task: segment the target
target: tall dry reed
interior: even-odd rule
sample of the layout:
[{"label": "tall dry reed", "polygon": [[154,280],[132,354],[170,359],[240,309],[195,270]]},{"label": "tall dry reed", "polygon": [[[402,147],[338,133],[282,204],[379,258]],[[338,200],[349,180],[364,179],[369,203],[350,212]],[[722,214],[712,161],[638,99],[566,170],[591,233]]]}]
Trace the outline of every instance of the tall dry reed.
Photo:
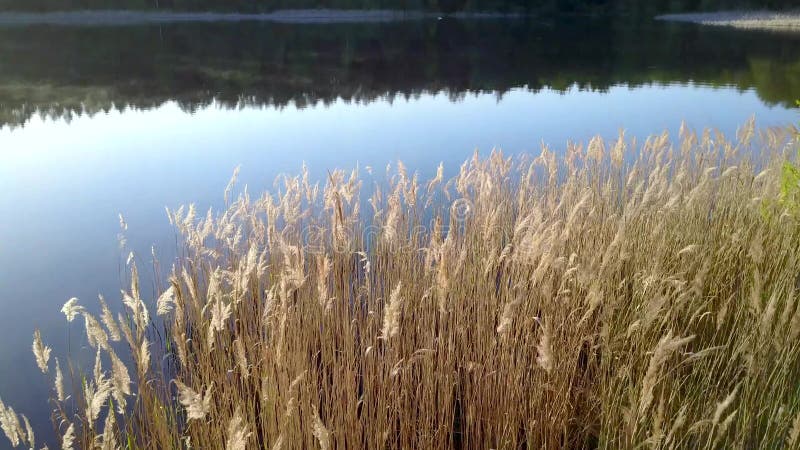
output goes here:
[{"label": "tall dry reed", "polygon": [[[539,156],[471,158],[449,182],[440,166],[435,179],[425,183],[400,164],[386,170],[387,181],[372,182],[364,173],[332,171],[323,186],[311,184],[308,173],[280,179],[277,191],[257,198],[235,193],[234,179],[225,192],[226,210],[202,214],[193,206],[167,212],[184,249],[159,297],[142,298],[135,261],[129,259],[130,285],[121,295],[124,312],[115,317],[103,299],[99,320],[76,298],[63,307],[67,320],[83,319],[96,359],[93,369],[64,372],[37,330],[33,345],[36,365],[54,379],[55,422],[64,448],[324,449],[423,448],[771,448],[800,446],[800,226],[794,207],[780,200],[780,166],[798,147],[790,133],[773,130],[757,132],[749,122],[733,142],[708,131],[699,136],[683,129],[674,145],[665,134],[643,141],[593,139],[587,146],[569,144],[562,158],[545,147]],[[0,402],[0,424],[13,445],[34,446],[34,436],[25,417]],[[371,195],[362,199],[365,181]]]}]

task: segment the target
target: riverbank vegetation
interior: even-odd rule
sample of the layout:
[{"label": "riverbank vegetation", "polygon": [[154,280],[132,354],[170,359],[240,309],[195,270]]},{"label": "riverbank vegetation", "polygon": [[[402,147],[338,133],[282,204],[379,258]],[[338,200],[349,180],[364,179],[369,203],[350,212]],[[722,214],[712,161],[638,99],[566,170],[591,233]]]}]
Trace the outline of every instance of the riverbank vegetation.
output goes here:
[{"label": "riverbank vegetation", "polygon": [[[441,166],[434,179],[421,180],[402,164],[327,173],[324,185],[312,184],[308,172],[279,178],[275,192],[254,196],[245,189],[236,195],[235,175],[225,192],[226,210],[203,212],[191,205],[167,212],[182,249],[168,279],[150,294],[140,285],[135,255],[128,259],[129,284],[118,301],[70,299],[62,309],[68,321],[85,325],[87,344],[96,355],[94,367],[87,370],[49,353],[47,332],[35,332],[31,361],[52,378],[54,421],[64,448],[488,448],[771,448],[800,446],[800,315],[798,276],[800,268],[800,199],[790,177],[796,170],[797,137],[787,130],[758,130],[749,122],[732,142],[715,132],[694,133],[683,127],[676,141],[663,134],[638,143],[622,135],[612,143],[596,138],[586,145],[570,144],[560,156],[545,147],[539,156],[506,157],[500,152],[467,160],[450,180]],[[0,425],[13,445],[34,447],[35,436],[22,411],[0,403]]]}]

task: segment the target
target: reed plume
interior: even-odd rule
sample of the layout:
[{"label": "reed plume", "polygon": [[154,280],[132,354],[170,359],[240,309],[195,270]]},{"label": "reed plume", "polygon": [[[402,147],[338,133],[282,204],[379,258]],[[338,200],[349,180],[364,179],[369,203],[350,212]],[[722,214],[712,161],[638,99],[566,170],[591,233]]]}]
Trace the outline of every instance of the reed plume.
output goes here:
[{"label": "reed plume", "polygon": [[43,344],[40,331],[37,328],[34,332],[33,347],[32,345],[33,351],[37,365],[42,372],[42,373],[46,373],[48,370],[48,363],[51,353],[51,349]]},{"label": "reed plume", "polygon": [[[711,130],[698,135],[684,126],[675,142],[665,133],[638,142],[622,133],[612,143],[595,137],[587,145],[569,142],[565,155],[544,145],[539,155],[476,154],[457,168],[441,165],[427,182],[401,163],[388,165],[384,182],[354,171],[332,170],[317,184],[304,166],[299,176],[280,176],[273,191],[257,195],[235,187],[236,173],[224,191],[225,208],[201,213],[193,204],[166,212],[176,232],[180,251],[166,280],[154,280],[151,292],[141,287],[135,254],[126,263],[129,284],[113,302],[101,298],[97,310],[71,298],[61,309],[68,322],[84,317],[78,360],[95,356],[95,368],[55,357],[55,371],[47,371],[51,351],[34,332],[34,360],[54,387],[53,418],[64,448],[208,449],[403,448],[449,449],[518,448],[793,448],[800,445],[800,285],[800,208],[785,194],[784,166],[797,167],[798,140],[786,130],[756,131],[749,122],[734,142]],[[33,445],[35,438],[27,418],[0,402],[0,427],[13,446]]]}]

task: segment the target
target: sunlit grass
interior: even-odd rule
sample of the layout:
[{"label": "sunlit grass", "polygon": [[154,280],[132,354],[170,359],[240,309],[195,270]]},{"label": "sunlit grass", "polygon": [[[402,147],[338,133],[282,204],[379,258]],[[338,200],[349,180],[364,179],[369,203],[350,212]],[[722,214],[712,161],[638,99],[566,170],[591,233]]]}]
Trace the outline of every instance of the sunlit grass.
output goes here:
[{"label": "sunlit grass", "polygon": [[[697,135],[684,129],[675,143],[663,134],[639,143],[624,139],[568,146],[562,157],[545,148],[538,157],[506,157],[498,152],[466,161],[454,178],[446,181],[441,167],[434,180],[420,181],[401,164],[379,171],[330,172],[324,186],[312,185],[307,173],[281,179],[276,192],[255,198],[237,192],[233,181],[225,192],[227,210],[201,214],[192,206],[168,213],[183,248],[165,290],[158,299],[142,299],[135,262],[128,260],[132,280],[119,307],[102,305],[98,318],[73,299],[63,309],[68,320],[84,319],[89,345],[98,352],[94,369],[64,375],[37,332],[31,362],[54,377],[55,424],[66,448],[418,448],[771,448],[800,446],[800,309],[797,305],[800,269],[800,230],[796,207],[783,194],[782,166],[798,151],[796,138],[781,129],[757,132],[749,122],[732,142],[710,131]],[[34,446],[26,418],[0,403],[0,424],[13,445]],[[126,311],[115,319],[113,308]]]}]

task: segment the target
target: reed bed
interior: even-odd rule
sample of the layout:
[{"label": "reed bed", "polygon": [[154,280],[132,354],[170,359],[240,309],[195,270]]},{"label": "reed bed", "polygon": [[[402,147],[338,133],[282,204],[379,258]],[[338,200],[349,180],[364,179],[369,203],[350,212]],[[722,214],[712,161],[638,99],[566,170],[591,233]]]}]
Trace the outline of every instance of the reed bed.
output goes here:
[{"label": "reed bed", "polygon": [[[310,183],[308,173],[280,178],[275,192],[252,198],[246,191],[235,195],[235,176],[225,193],[226,210],[201,214],[192,206],[168,212],[183,249],[165,286],[153,299],[142,297],[135,259],[129,261],[131,285],[123,293],[118,316],[102,298],[97,316],[74,298],[62,308],[67,320],[85,321],[87,341],[97,354],[94,368],[65,370],[36,332],[32,350],[39,368],[53,377],[54,420],[63,448],[142,449],[326,449],[753,448],[800,447],[800,241],[796,189],[786,185],[784,164],[792,164],[798,141],[788,130],[756,130],[751,122],[741,128],[734,142],[708,131],[698,135],[683,128],[674,144],[665,133],[638,143],[622,136],[615,142],[594,139],[585,146],[570,143],[561,157],[545,147],[539,156],[472,158],[448,181],[441,166],[434,180],[420,181],[400,163],[379,171],[330,172],[324,185]],[[0,403],[0,424],[13,445],[34,448],[34,435],[23,415]]]}]

